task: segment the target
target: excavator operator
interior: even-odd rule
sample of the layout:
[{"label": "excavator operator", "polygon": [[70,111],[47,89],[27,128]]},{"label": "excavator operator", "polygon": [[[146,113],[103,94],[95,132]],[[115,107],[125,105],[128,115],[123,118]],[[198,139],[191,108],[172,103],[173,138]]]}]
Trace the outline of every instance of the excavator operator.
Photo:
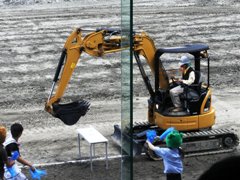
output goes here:
[{"label": "excavator operator", "polygon": [[181,84],[188,85],[188,86],[194,83],[195,79],[195,74],[193,69],[191,66],[191,62],[188,56],[182,56],[179,63],[181,74],[182,72],[182,79],[173,79],[174,82],[178,81],[178,85],[170,90],[170,94],[172,102],[173,102],[174,108],[172,111],[174,112],[178,112],[183,110],[181,101],[179,95],[184,92],[184,88]]}]

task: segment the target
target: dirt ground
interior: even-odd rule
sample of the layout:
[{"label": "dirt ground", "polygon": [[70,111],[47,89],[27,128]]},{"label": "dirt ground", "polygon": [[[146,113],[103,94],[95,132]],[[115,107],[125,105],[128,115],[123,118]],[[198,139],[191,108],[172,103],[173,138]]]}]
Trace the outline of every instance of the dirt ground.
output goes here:
[{"label": "dirt ground", "polygon": [[[15,122],[21,122],[25,129],[21,139],[22,147],[22,156],[34,163],[37,167],[47,170],[48,174],[44,179],[68,180],[89,179],[104,180],[121,179],[121,164],[120,151],[113,143],[110,136],[113,132],[113,125],[121,123],[121,53],[108,55],[102,58],[94,58],[84,54],[77,67],[64,97],[63,101],[67,102],[78,99],[84,99],[91,102],[91,108],[87,115],[81,118],[77,124],[72,126],[66,126],[59,120],[44,111],[44,105],[49,93],[61,50],[67,37],[75,27],[81,27],[94,30],[99,27],[121,27],[121,16],[120,12],[121,2],[117,0],[106,2],[102,0],[69,1],[13,0],[0,0],[1,13],[0,26],[0,122],[8,128]],[[157,47],[176,46],[186,43],[193,43],[200,42],[210,45],[211,67],[211,85],[213,89],[213,104],[217,112],[217,121],[214,128],[235,127],[240,135],[239,109],[240,91],[240,63],[239,59],[240,35],[240,2],[236,0],[225,1],[185,0],[161,1],[152,0],[135,0],[134,5],[134,30],[147,32],[154,41]],[[85,141],[82,148],[83,159],[78,157],[77,128],[93,126],[109,139],[109,169],[105,170],[105,161],[94,161],[94,172],[90,172],[88,157],[89,150]],[[239,155],[239,148],[234,153],[184,158],[184,167],[183,180],[195,180],[215,162],[227,156]],[[148,94],[136,65],[134,71],[134,121],[146,121],[147,115],[147,102]],[[162,163],[150,161],[144,156],[134,158],[134,179],[152,180],[164,178]],[[101,159],[104,149],[101,145],[96,147],[97,156]],[[166,66],[170,68],[177,64],[177,59],[167,62]]]}]

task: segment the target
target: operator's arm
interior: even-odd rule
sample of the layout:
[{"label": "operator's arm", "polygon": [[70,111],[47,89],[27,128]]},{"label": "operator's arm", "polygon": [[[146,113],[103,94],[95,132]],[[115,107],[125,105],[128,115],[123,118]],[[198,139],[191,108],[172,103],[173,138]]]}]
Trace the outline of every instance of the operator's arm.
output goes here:
[{"label": "operator's arm", "polygon": [[195,74],[193,70],[189,75],[189,76],[188,80],[182,80],[183,83],[187,85],[190,85],[194,83],[195,79]]}]

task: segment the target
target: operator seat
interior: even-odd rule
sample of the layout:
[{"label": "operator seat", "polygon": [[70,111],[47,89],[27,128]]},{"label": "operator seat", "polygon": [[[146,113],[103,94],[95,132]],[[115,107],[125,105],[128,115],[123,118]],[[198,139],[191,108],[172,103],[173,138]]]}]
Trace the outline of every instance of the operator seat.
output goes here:
[{"label": "operator seat", "polygon": [[188,86],[189,85],[186,85],[182,84],[182,85],[184,89],[184,90],[183,94],[186,95],[185,99],[186,98],[189,100],[196,99],[194,100],[199,99],[201,88],[202,83],[201,78],[202,80],[201,75],[202,74],[198,71],[194,71],[195,75],[195,79],[194,83]]},{"label": "operator seat", "polygon": [[193,71],[195,72],[195,80],[193,84],[189,86],[186,85],[185,84],[183,93],[180,95],[180,99],[182,100],[184,108],[192,114],[199,114],[200,112],[201,105],[205,96],[206,96],[206,91],[202,91],[201,85],[202,87],[202,81],[203,79],[201,75],[201,72],[197,71]]}]

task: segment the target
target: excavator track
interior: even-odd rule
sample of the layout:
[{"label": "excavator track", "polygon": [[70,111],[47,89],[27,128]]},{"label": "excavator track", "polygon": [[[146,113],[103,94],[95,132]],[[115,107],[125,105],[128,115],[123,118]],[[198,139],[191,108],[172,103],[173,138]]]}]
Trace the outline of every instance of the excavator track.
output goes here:
[{"label": "excavator track", "polygon": [[[235,150],[239,143],[238,137],[234,129],[208,129],[192,132],[183,132],[183,143],[181,147],[185,153],[185,157],[199,156],[206,155],[214,154],[225,153],[231,152]],[[133,129],[133,149],[134,155],[139,155],[145,152],[150,158],[154,160],[158,160],[154,153],[147,148],[145,143],[146,139],[146,132],[151,129],[156,130],[158,135],[159,135],[165,131],[155,126],[151,126],[148,122],[139,122],[134,124]],[[116,143],[116,139],[118,141],[118,145],[120,145],[121,138],[124,138],[126,140],[131,140],[128,134],[128,130],[121,131],[118,125],[115,125],[114,128],[115,130],[113,136],[112,134],[112,138]],[[167,145],[163,142],[155,142],[154,145],[163,147]]]},{"label": "excavator track", "polygon": [[196,132],[183,133],[183,142],[182,147],[183,149],[186,154],[193,154],[195,153],[200,155],[201,153],[205,154],[208,151],[212,151],[216,153],[219,151],[220,152],[228,152],[229,150],[233,150],[238,146],[239,142],[238,136],[236,134],[234,129],[213,129],[209,130],[205,130]]}]

